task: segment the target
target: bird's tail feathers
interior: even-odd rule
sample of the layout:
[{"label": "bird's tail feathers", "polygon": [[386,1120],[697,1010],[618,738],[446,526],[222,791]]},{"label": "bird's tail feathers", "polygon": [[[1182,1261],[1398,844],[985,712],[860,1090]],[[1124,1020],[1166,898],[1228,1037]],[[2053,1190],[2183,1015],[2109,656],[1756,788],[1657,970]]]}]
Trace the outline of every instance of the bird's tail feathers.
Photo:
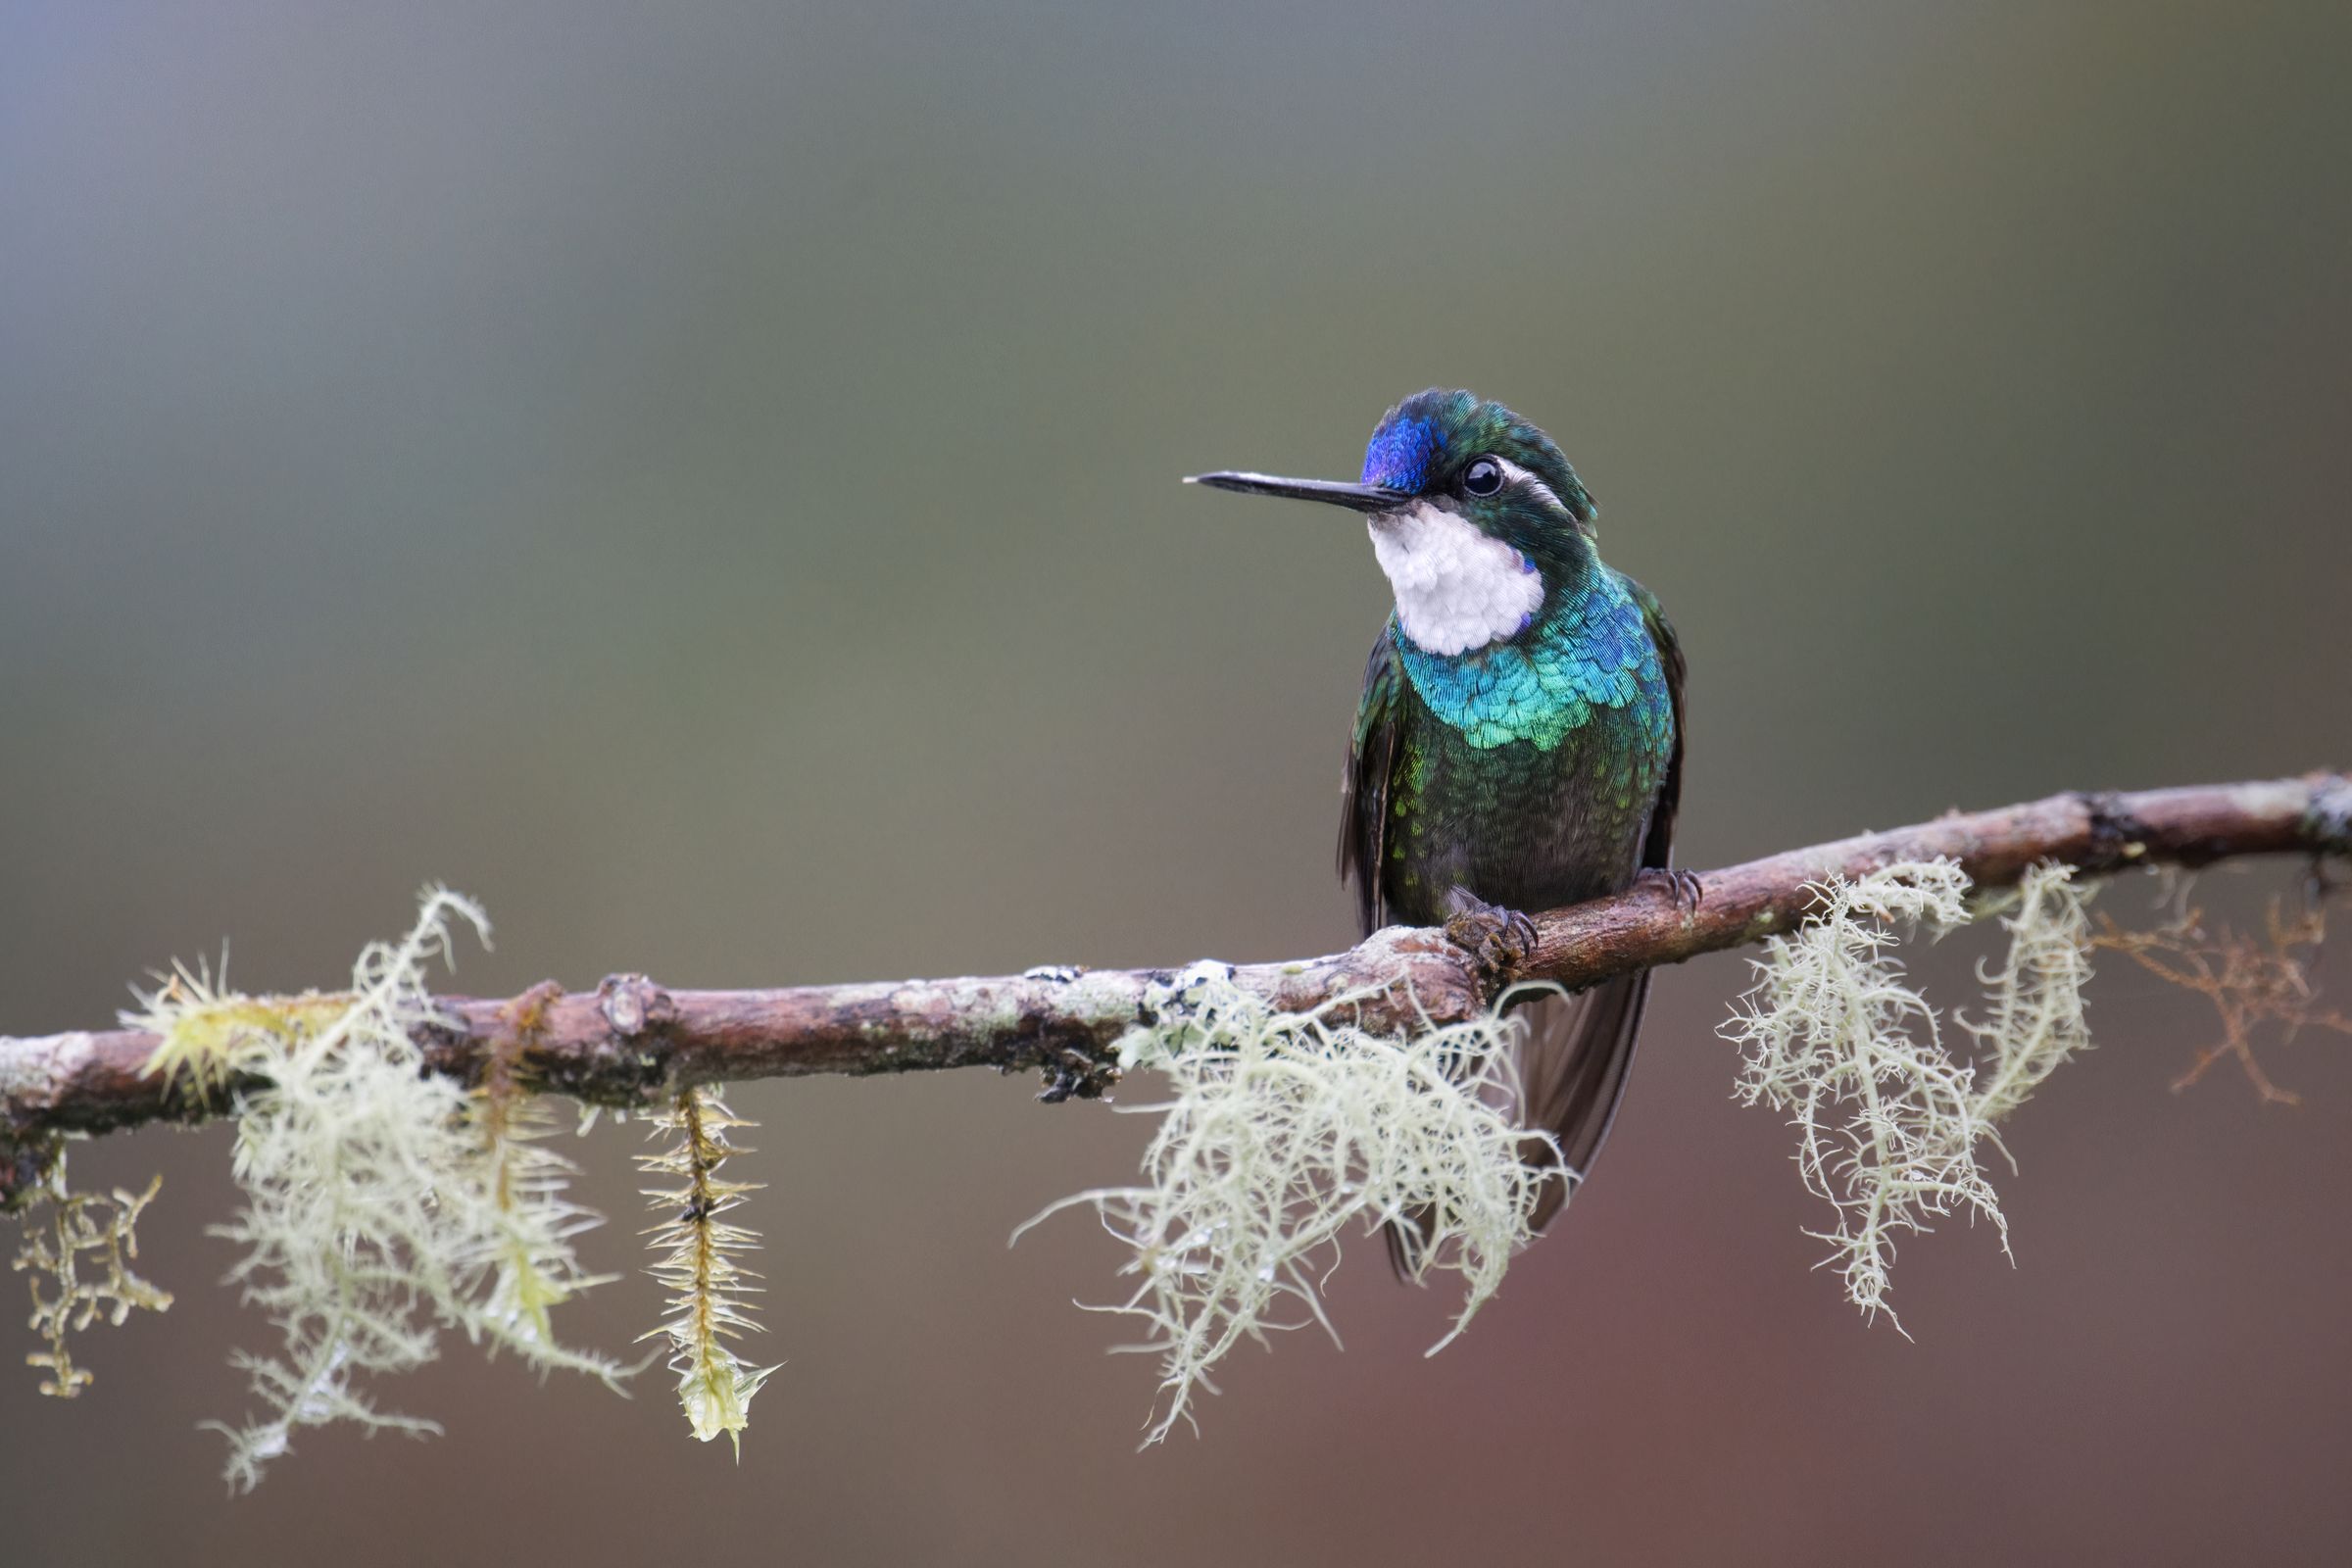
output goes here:
[{"label": "bird's tail feathers", "polygon": [[1519,1050],[1523,1125],[1551,1132],[1558,1152],[1537,1140],[1529,1140],[1529,1163],[1554,1167],[1530,1222],[1539,1231],[1564,1206],[1575,1187],[1588,1178],[1612,1128],[1625,1091],[1648,994],[1649,972],[1645,970],[1614,979],[1570,998],[1546,997],[1528,1003],[1528,1027]]}]

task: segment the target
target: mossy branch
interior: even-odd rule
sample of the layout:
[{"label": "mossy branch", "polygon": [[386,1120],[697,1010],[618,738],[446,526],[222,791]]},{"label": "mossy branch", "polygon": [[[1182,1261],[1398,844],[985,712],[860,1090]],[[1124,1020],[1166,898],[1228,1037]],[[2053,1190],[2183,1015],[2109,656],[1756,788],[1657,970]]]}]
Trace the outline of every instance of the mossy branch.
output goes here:
[{"label": "mossy branch", "polygon": [[[1856,880],[1895,862],[1950,858],[1979,889],[2011,886],[2039,861],[2104,874],[2138,865],[2200,864],[2242,856],[2352,854],[2352,777],[2330,774],[2122,794],[2074,793],[1803,849],[1701,874],[1695,907],[1661,879],[1607,899],[1538,914],[1535,954],[1516,974],[1490,973],[1436,929],[1389,928],[1338,956],[1233,967],[1230,981],[1282,1012],[1309,1012],[1346,998],[1362,1029],[1398,1035],[1478,1018],[1503,984],[1536,979],[1572,988],[1785,934],[1815,910],[1826,880]],[[609,977],[593,994],[535,994],[534,1022],[513,1066],[537,1087],[610,1104],[657,1105],[701,1083],[822,1073],[865,1074],[983,1065],[1048,1072],[1047,1099],[1092,1096],[1115,1072],[1111,1045],[1165,996],[1176,969],[1088,970],[1048,967],[1013,976],[739,991],[670,991],[637,974]],[[149,1074],[156,1034],[121,1029],[0,1040],[0,1206],[30,1190],[62,1134],[96,1134],[159,1120],[190,1122],[226,1112],[236,1088]],[[437,1014],[413,1032],[429,1068],[472,1085],[515,1052],[513,1000],[436,999]]]}]

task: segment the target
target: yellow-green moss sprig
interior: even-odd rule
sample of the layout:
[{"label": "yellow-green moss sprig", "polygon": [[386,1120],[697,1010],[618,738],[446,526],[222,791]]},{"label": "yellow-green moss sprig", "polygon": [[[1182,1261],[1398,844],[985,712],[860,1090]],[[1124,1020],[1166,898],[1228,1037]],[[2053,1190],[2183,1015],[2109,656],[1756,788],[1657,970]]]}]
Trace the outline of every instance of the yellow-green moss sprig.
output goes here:
[{"label": "yellow-green moss sprig", "polygon": [[760,1329],[744,1297],[760,1293],[759,1274],[740,1263],[740,1254],[759,1250],[756,1232],[723,1219],[762,1185],[728,1180],[717,1174],[725,1161],[746,1151],[731,1142],[730,1132],[753,1124],[734,1115],[714,1090],[688,1088],[654,1117],[650,1137],[664,1142],[662,1150],[638,1156],[641,1171],[675,1178],[673,1184],[644,1190],[655,1209],[669,1216],[645,1233],[662,1258],[648,1270],[668,1292],[663,1322],[642,1338],[667,1338],[681,1404],[695,1437],[704,1443],[727,1434],[739,1457],[750,1403],[778,1366],[755,1369],[739,1358],[728,1342]]}]

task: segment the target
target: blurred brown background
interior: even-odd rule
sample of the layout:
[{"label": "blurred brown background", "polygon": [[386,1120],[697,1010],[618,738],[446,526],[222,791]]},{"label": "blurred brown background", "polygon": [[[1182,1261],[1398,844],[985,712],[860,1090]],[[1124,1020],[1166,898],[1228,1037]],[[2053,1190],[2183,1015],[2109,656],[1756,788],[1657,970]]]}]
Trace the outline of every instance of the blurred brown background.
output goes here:
[{"label": "blurred brown background", "polygon": [[[1665,598],[1692,662],[1691,864],[2058,789],[2262,775],[2352,760],[2347,351],[2352,349],[2352,27],[2341,5],[1099,7],[81,6],[0,6],[0,1028],[102,1023],[145,967],[231,943],[244,985],[328,983],[436,877],[486,899],[500,935],[452,984],[481,994],[638,967],[675,984],[729,985],[1324,952],[1351,934],[1330,863],[1341,742],[1387,589],[1348,522],[1185,491],[1178,474],[1226,464],[1347,476],[1384,405],[1432,381],[1501,396],[1555,432],[1604,505],[1604,548]],[[267,1335],[224,1289],[228,1132],[151,1133],[75,1152],[84,1181],[168,1175],[146,1259],[180,1304],[84,1347],[100,1382],[71,1406],[0,1380],[0,1511],[11,1564],[733,1560],[1015,1563],[2327,1561],[2352,1549],[2351,1061],[2320,1036],[2272,1055],[2304,1106],[2265,1109],[2228,1070],[2179,1098],[2166,1087],[2210,1027],[2194,1003],[2119,972],[2094,995],[2103,1051],[2058,1077],[2013,1129],[2015,1267],[1959,1224],[1905,1248],[1894,1298],[1917,1341],[1858,1321],[1822,1274],[1784,1128],[1729,1101],[1734,1056],[1711,1033],[1746,971],[1727,956],[1663,975],[1643,1064],[1602,1176],[1461,1344],[1424,1362],[1446,1302],[1394,1287],[1367,1247],[1334,1286],[1347,1352],[1302,1336],[1234,1360],[1200,1438],[1133,1453],[1152,1376],[1067,1299],[1108,1296],[1115,1250],[1076,1217],[1005,1250],[1008,1229],[1051,1198],[1129,1171],[1145,1126],[987,1076],[753,1086],[774,1377],[737,1462],[692,1442],[658,1373],[627,1402],[465,1350],[384,1398],[448,1425],[430,1444],[311,1433],[251,1499],[225,1500],[205,1419],[244,1408],[228,1350]],[[583,1143],[602,1266],[636,1263],[632,1129]],[[618,1348],[658,1314],[637,1275],[571,1311],[577,1335]],[[2290,880],[2278,866],[2200,889],[2241,915]],[[1929,965],[1953,1003],[1968,955]]]}]

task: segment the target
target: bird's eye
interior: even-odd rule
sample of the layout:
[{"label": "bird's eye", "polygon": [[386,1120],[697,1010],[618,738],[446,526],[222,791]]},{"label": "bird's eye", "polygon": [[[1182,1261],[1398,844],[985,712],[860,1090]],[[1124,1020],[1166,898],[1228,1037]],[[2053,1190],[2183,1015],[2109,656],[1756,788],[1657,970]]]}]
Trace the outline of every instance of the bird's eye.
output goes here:
[{"label": "bird's eye", "polygon": [[1475,460],[1463,473],[1462,486],[1467,494],[1477,497],[1493,496],[1501,488],[1504,480],[1504,472],[1500,463],[1490,457],[1482,457]]}]

